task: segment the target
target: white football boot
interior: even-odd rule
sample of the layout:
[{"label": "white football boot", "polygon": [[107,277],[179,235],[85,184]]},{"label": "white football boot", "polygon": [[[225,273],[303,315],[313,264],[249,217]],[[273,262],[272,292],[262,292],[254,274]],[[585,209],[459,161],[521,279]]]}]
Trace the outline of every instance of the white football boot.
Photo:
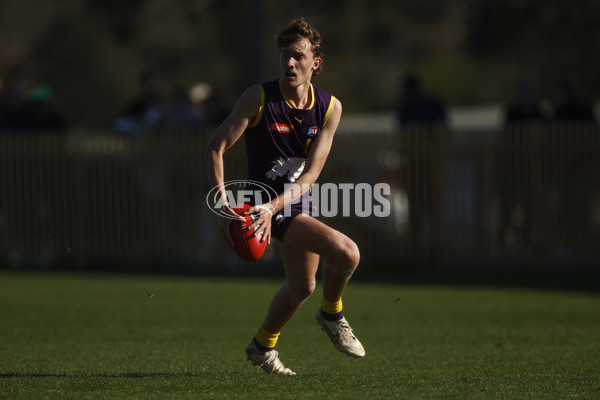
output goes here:
[{"label": "white football boot", "polygon": [[252,364],[260,367],[266,372],[270,374],[289,375],[296,375],[296,373],[285,367],[279,359],[278,356],[278,352],[274,350],[263,352],[256,348],[253,340],[246,349],[246,356],[247,360],[252,362]]},{"label": "white football boot", "polygon": [[322,330],[326,332],[337,350],[352,357],[360,358],[365,356],[365,351],[361,343],[354,335],[350,326],[345,318],[334,321],[329,321],[323,318],[320,307],[316,315],[316,319]]}]

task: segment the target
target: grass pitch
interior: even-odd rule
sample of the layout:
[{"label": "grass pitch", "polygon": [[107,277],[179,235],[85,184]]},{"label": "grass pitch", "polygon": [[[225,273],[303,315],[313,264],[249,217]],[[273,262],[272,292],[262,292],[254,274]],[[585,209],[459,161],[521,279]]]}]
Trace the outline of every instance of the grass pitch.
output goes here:
[{"label": "grass pitch", "polygon": [[352,282],[343,298],[347,317],[368,352],[364,359],[351,359],[337,352],[313,319],[320,300],[320,287],[282,333],[278,346],[282,361],[299,375],[292,377],[270,376],[245,361],[244,350],[261,322],[272,296],[281,283],[277,281],[197,277],[101,275],[17,274],[0,271],[0,399],[105,399],[128,398],[153,399],[476,399],[600,399],[600,297],[596,294],[454,287],[422,287]]}]

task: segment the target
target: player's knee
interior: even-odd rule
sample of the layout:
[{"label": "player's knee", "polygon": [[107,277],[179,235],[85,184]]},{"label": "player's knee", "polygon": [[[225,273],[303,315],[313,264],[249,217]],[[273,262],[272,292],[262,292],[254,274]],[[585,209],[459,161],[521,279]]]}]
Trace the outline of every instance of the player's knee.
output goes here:
[{"label": "player's knee", "polygon": [[355,242],[351,241],[347,247],[346,252],[346,257],[348,261],[348,265],[351,266],[352,270],[355,270],[358,265],[360,261],[360,252],[358,247]]},{"label": "player's knee", "polygon": [[360,259],[360,252],[356,243],[349,239],[342,243],[340,247],[339,258],[340,263],[339,263],[346,272],[351,273],[355,270],[359,263]]},{"label": "player's knee", "polygon": [[310,280],[308,281],[299,282],[292,284],[288,284],[288,290],[292,301],[296,303],[301,303],[305,301],[315,290],[316,286],[316,280]]}]

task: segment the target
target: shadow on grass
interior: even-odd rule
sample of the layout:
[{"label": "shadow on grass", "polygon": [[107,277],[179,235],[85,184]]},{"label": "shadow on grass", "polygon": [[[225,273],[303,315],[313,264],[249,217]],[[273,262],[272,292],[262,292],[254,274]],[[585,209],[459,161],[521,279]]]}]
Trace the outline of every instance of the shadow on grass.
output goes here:
[{"label": "shadow on grass", "polygon": [[0,379],[11,379],[60,378],[114,378],[165,378],[188,377],[198,377],[202,376],[201,374],[189,372],[178,373],[168,372],[134,372],[132,373],[102,374],[94,373],[87,374],[49,373],[4,373],[0,374]]},{"label": "shadow on grass", "polygon": [[[481,287],[486,288],[503,288],[569,291],[600,293],[600,264],[572,265],[568,267],[550,267],[542,268],[520,263],[493,264],[479,263],[466,263],[462,265],[453,265],[445,266],[405,264],[391,265],[360,265],[351,281],[381,284],[386,284]],[[0,272],[50,274],[96,275],[102,276],[115,275],[143,275],[192,277],[196,278],[251,279],[285,281],[285,275],[279,263],[264,264],[259,267],[251,263],[246,263],[237,268],[227,268],[220,266],[193,265],[177,266],[156,265],[136,268],[125,265],[113,264],[100,267],[72,268],[63,266],[45,269],[39,268],[7,268],[0,265]]]}]

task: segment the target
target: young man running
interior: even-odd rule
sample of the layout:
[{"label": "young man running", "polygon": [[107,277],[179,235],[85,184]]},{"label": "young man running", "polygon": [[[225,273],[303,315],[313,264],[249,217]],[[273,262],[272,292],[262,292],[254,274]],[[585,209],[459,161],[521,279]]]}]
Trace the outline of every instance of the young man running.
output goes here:
[{"label": "young man running", "polygon": [[[263,239],[270,243],[271,236],[281,241],[286,281],[274,296],[263,323],[246,349],[246,358],[270,374],[296,375],[280,361],[275,346],[281,331],[315,289],[320,256],[325,259],[322,271],[323,290],[322,305],[316,316],[318,324],[329,335],[336,349],[350,356],[363,358],[365,351],[344,317],[342,306],[342,295],[348,282],[359,262],[360,255],[357,245],[344,234],[324,224],[314,217],[308,188],[316,181],[327,159],[342,112],[340,101],[310,81],[322,69],[323,51],[320,33],[303,19],[296,19],[276,37],[280,52],[280,79],[249,87],[239,98],[232,112],[215,132],[206,151],[208,172],[212,184],[220,189],[224,205],[222,210],[236,218],[228,204],[224,186],[223,154],[245,134],[248,163],[248,179],[269,185],[279,196],[267,203],[253,206],[248,212],[259,215],[248,229],[254,229],[260,225]],[[233,246],[229,231],[230,219],[222,218],[221,227],[228,244]],[[292,182],[301,190],[291,190],[288,184]]]}]

